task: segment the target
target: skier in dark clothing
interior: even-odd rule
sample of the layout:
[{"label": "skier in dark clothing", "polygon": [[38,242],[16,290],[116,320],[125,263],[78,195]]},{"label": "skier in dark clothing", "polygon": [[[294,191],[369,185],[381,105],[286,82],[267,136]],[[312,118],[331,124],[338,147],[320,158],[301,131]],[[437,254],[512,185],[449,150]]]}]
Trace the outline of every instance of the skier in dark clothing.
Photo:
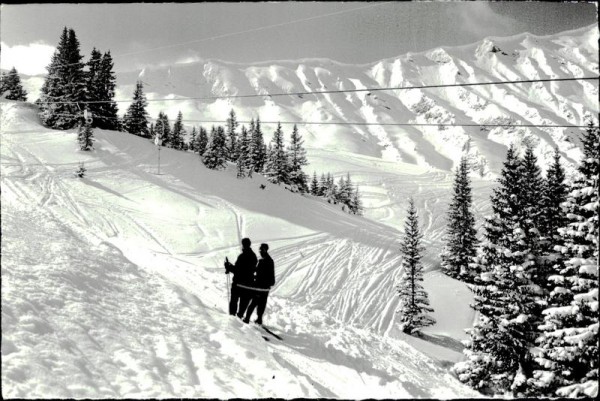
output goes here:
[{"label": "skier in dark clothing", "polygon": [[237,285],[249,286],[253,286],[254,277],[253,277],[257,262],[257,258],[253,250],[250,248],[251,242],[249,238],[242,239],[242,252],[238,257],[235,264],[231,264],[227,259],[225,263],[226,274],[233,273],[233,278],[231,288],[231,296],[229,304],[229,315],[236,315],[240,318],[243,317],[251,297],[250,290],[240,287]]},{"label": "skier in dark clothing", "polygon": [[268,253],[269,246],[264,243],[260,245],[260,253],[261,257],[256,268],[256,273],[253,286],[255,288],[252,292],[252,297],[244,321],[245,323],[249,323],[252,314],[255,308],[257,309],[257,318],[255,322],[258,324],[262,324],[262,318],[265,311],[270,288],[275,284],[274,261]]}]

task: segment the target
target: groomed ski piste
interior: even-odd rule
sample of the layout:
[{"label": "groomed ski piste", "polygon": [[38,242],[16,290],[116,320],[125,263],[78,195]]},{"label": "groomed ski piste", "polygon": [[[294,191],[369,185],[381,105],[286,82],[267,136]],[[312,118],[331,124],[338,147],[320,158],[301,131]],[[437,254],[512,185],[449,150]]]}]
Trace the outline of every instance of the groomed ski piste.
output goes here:
[{"label": "groomed ski piste", "polygon": [[[56,131],[41,127],[34,106],[5,100],[1,105],[2,265],[2,391],[4,397],[49,398],[257,397],[396,398],[448,398],[475,397],[479,394],[458,382],[447,367],[461,358],[459,341],[474,318],[468,306],[471,297],[465,286],[434,271],[425,276],[438,324],[426,330],[420,340],[400,333],[397,326],[395,283],[401,273],[398,247],[401,232],[389,226],[349,214],[321,200],[292,193],[259,177],[237,180],[233,166],[222,172],[205,169],[197,155],[164,148],[161,153],[161,175],[157,174],[157,149],[150,141],[122,132],[95,130],[94,151],[79,151],[74,130]],[[278,277],[265,314],[265,325],[282,340],[252,324],[247,325],[226,313],[227,293],[223,257],[236,258],[244,235],[252,238],[255,250],[260,242],[270,243]],[[413,166],[404,175],[415,183],[431,181],[432,175]],[[372,161],[359,157],[353,162],[368,175]],[[84,178],[74,176],[80,162],[88,169]]]}]

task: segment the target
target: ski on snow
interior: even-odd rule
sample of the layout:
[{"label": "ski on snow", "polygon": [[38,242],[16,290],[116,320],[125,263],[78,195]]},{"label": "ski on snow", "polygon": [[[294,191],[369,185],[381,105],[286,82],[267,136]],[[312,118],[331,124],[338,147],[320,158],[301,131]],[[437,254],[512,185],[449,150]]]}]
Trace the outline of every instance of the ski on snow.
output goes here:
[{"label": "ski on snow", "polygon": [[[280,341],[283,341],[283,338],[277,334],[272,331],[272,330],[265,326],[264,325],[256,324],[256,326],[260,328],[266,333]],[[263,335],[263,338],[267,341],[269,341],[268,337],[267,337]]]}]

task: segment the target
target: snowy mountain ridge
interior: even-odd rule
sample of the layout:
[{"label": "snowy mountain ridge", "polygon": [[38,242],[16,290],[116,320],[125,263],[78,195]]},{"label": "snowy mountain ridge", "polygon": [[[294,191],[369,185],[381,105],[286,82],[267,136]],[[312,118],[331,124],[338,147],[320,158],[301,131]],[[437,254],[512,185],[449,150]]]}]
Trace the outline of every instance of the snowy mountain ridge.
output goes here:
[{"label": "snowy mountain ridge", "polygon": [[[598,76],[598,29],[594,26],[541,37],[525,33],[507,38],[492,37],[477,43],[456,47],[443,47],[360,65],[345,64],[326,59],[310,59],[263,62],[247,65],[216,60],[203,60],[118,74],[119,98],[129,98],[137,78],[145,82],[148,99],[219,96],[393,87],[554,78],[591,77]],[[593,80],[434,89],[425,89],[282,96],[260,98],[151,102],[149,109],[153,117],[162,109],[173,119],[180,109],[187,120],[223,120],[232,107],[243,121],[260,115],[262,121],[301,121],[324,122],[447,124],[503,124],[582,125],[598,113],[598,86]],[[477,171],[483,175],[498,172],[508,143],[533,143],[540,159],[545,162],[549,160],[556,145],[571,164],[579,159],[578,129],[554,128],[498,128],[462,127],[300,125],[309,147],[340,150],[447,171],[453,168],[463,152],[468,152]]]}]

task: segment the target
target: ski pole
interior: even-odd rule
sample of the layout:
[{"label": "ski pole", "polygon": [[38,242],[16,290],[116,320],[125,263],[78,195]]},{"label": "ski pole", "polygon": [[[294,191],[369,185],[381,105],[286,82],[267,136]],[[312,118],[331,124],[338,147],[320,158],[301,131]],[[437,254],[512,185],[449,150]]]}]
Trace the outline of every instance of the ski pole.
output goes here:
[{"label": "ski pole", "polygon": [[230,293],[230,280],[229,273],[226,273],[227,279],[227,311],[229,311]]}]

